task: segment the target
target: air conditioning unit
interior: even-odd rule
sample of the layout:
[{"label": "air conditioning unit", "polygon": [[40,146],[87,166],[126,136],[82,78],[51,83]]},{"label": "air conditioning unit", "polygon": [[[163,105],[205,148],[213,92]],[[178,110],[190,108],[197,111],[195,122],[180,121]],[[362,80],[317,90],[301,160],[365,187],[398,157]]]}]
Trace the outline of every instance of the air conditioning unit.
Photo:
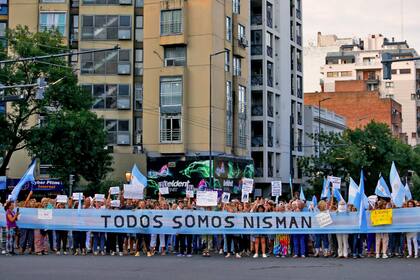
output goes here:
[{"label": "air conditioning unit", "polygon": [[118,74],[121,75],[130,75],[131,73],[131,68],[129,63],[119,63],[118,66]]},{"label": "air conditioning unit", "polygon": [[119,0],[119,4],[122,5],[131,5],[132,4],[132,0]]},{"label": "air conditioning unit", "polygon": [[174,59],[165,59],[165,66],[167,67],[172,66],[176,66],[176,60]]},{"label": "air conditioning unit", "polygon": [[117,102],[117,108],[120,109],[125,110],[130,109],[130,100],[128,99],[118,99]]},{"label": "air conditioning unit", "polygon": [[248,42],[246,38],[245,37],[241,37],[240,39],[239,37],[239,44],[243,47],[245,48],[248,47]]},{"label": "air conditioning unit", "polygon": [[131,30],[129,29],[119,29],[118,32],[118,39],[121,40],[130,40],[131,38]]},{"label": "air conditioning unit", "polygon": [[118,134],[117,137],[117,144],[120,145],[129,145],[130,143],[130,139],[128,138],[130,138],[129,134]]}]

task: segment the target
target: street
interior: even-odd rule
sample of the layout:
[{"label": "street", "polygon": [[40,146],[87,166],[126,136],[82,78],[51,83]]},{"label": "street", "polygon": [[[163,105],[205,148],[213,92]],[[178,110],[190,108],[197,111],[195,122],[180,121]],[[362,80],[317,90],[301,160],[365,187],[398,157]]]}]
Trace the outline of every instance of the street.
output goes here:
[{"label": "street", "polygon": [[252,279],[312,279],[373,279],[416,279],[416,275],[420,274],[420,260],[394,259],[381,260],[371,259],[362,259],[354,260],[314,258],[300,259],[294,259],[290,258],[282,259],[275,258],[261,259],[244,258],[240,259],[226,259],[220,256],[213,256],[209,258],[204,258],[196,255],[191,258],[180,258],[173,256],[146,258],[148,257],[114,257],[108,256],[102,257],[88,256],[84,257],[62,256],[55,256],[51,255],[42,257],[34,256],[16,256],[10,257],[0,256],[0,279],[11,280],[58,279],[62,280],[87,279],[115,280],[130,279],[168,279],[179,280],[198,279],[202,280],[213,279],[239,279],[243,280]]}]

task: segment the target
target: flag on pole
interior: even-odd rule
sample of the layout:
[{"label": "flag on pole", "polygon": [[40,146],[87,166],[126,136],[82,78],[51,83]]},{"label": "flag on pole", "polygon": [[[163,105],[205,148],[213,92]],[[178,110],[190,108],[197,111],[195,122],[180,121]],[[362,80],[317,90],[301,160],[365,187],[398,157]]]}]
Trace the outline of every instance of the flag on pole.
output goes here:
[{"label": "flag on pole", "polygon": [[329,186],[329,180],[324,178],[323,183],[323,187],[321,195],[321,199],[326,198],[330,199],[331,195],[331,192]]},{"label": "flag on pole", "polygon": [[412,195],[407,181],[404,188],[405,194],[405,198],[408,200],[412,200]]},{"label": "flag on pole", "polygon": [[341,194],[339,190],[340,189],[336,189],[335,187],[334,192],[334,198],[336,198],[339,203],[341,200],[345,200],[344,199]]},{"label": "flag on pole", "polygon": [[364,199],[360,199],[358,206],[359,216],[359,226],[361,231],[364,232],[367,230],[366,210],[365,203],[366,203],[364,198],[365,196],[368,204],[368,202],[367,197],[366,197],[364,189],[364,181],[363,183],[364,178],[363,174],[363,170],[361,170],[361,177],[359,189],[359,197]]},{"label": "flag on pole", "polygon": [[360,194],[358,185],[356,184],[354,180],[350,177],[350,181],[348,195],[348,204],[352,204],[353,205],[357,208],[360,203]]},{"label": "flag on pole", "polygon": [[302,201],[306,201],[306,199],[303,191],[303,187],[301,185],[300,191],[300,195],[299,199]]},{"label": "flag on pole", "polygon": [[312,202],[315,209],[317,206],[317,199],[315,195],[313,195],[312,200]]},{"label": "flag on pole", "polygon": [[145,188],[147,185],[147,179],[140,171],[137,167],[135,163],[132,169],[132,175],[131,184],[138,187]]},{"label": "flag on pole", "polygon": [[291,197],[293,200],[293,188],[292,179],[293,178],[289,177],[289,183],[290,189]]},{"label": "flag on pole", "polygon": [[398,207],[402,207],[405,197],[405,191],[398,173],[394,162],[392,162],[392,164],[390,174],[390,182],[392,191],[391,196],[391,198],[394,204]]},{"label": "flag on pole", "polygon": [[34,182],[35,180],[34,175],[36,164],[36,160],[33,160],[31,164],[24,174],[21,178],[17,185],[14,187],[10,196],[10,201],[16,201],[19,194],[23,186],[28,182]]},{"label": "flag on pole", "polygon": [[389,188],[386,183],[382,176],[381,176],[377,183],[377,185],[375,191],[375,195],[382,197],[389,198],[391,197],[391,194]]}]

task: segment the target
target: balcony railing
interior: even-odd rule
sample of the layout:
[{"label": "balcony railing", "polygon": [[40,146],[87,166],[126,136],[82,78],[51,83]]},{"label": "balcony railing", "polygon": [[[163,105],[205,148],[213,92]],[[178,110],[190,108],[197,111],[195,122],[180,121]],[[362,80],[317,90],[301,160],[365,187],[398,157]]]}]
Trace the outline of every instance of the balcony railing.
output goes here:
[{"label": "balcony railing", "polygon": [[180,142],[181,140],[181,133],[180,129],[161,129],[160,132],[160,142],[168,143],[175,142]]},{"label": "balcony railing", "polygon": [[273,27],[273,19],[271,17],[267,17],[267,26],[271,28]]},{"label": "balcony railing", "polygon": [[273,78],[271,77],[267,77],[267,86],[272,87],[273,87]]},{"label": "balcony railing", "polygon": [[251,115],[254,116],[263,116],[263,105],[252,105],[251,108]]},{"label": "balcony railing", "polygon": [[262,55],[263,53],[263,46],[261,45],[251,45],[251,55]]},{"label": "balcony railing", "polygon": [[256,86],[262,86],[263,84],[263,74],[252,74],[251,77],[251,85]]},{"label": "balcony railing", "polygon": [[267,56],[271,57],[272,59],[273,55],[273,51],[272,47],[268,46],[267,47]]},{"label": "balcony railing", "polygon": [[263,19],[262,15],[252,15],[251,18],[251,25],[262,25],[263,21]]}]

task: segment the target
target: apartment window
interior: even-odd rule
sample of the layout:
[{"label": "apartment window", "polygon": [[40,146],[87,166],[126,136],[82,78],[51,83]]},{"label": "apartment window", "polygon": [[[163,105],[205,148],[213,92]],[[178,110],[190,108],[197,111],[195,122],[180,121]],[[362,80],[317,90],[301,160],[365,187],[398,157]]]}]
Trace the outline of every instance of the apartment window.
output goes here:
[{"label": "apartment window", "polygon": [[246,146],[246,134],[247,136],[246,128],[247,124],[246,107],[246,89],[244,86],[240,85],[238,87],[238,117],[239,128],[238,126],[239,134],[239,146],[244,147]]},{"label": "apartment window", "polygon": [[142,42],[143,40],[144,35],[143,30],[143,16],[140,15],[135,17],[135,40],[138,42]]},{"label": "apartment window", "polygon": [[139,145],[142,144],[142,118],[140,117],[135,117],[134,120],[134,125],[135,137],[134,141],[135,145]]},{"label": "apartment window", "polygon": [[273,8],[272,4],[271,4],[267,2],[267,8],[266,12],[267,18],[267,26],[271,28],[273,27]]},{"label": "apartment window", "polygon": [[228,50],[227,49],[224,55],[225,55],[225,61],[224,65],[225,63],[224,67],[226,72],[229,72],[230,70],[230,51]]},{"label": "apartment window", "polygon": [[385,82],[385,87],[388,88],[394,88],[394,82]]},{"label": "apartment window", "polygon": [[82,86],[84,90],[92,95],[94,102],[92,109],[130,109],[130,86],[127,84],[84,84]]},{"label": "apartment window", "polygon": [[182,11],[181,9],[178,9],[174,10],[167,10],[161,11],[161,35],[166,35],[179,34],[183,32],[182,17]]},{"label": "apartment window", "polygon": [[396,75],[397,74],[397,70],[396,69],[392,69],[392,71],[391,69],[392,75]]},{"label": "apartment window", "polygon": [[40,31],[52,30],[56,30],[61,33],[61,35],[65,36],[66,26],[66,13],[62,12],[41,12],[40,15],[40,23],[39,25]]},{"label": "apartment window", "polygon": [[122,75],[126,75],[130,74],[130,50],[126,49],[124,49],[117,51],[109,51],[81,54],[81,75],[85,74],[90,75],[94,74],[103,75],[114,75],[118,74]]},{"label": "apartment window", "polygon": [[161,115],[160,120],[160,142],[163,143],[180,142],[182,141],[181,134],[181,115],[179,114],[164,114],[166,115]]},{"label": "apartment window", "polygon": [[240,0],[233,0],[233,13],[238,14],[240,14]]},{"label": "apartment window", "polygon": [[327,77],[338,77],[339,76],[339,72],[327,72]]},{"label": "apartment window", "polygon": [[245,33],[245,27],[243,25],[239,24],[238,25],[238,39],[240,40],[246,38]]},{"label": "apartment window", "polygon": [[141,83],[135,83],[135,108],[134,106],[135,111],[140,111],[142,110],[143,96],[143,87]]},{"label": "apartment window", "polygon": [[144,0],[135,0],[135,7],[140,8],[140,7],[144,7]]},{"label": "apartment window", "polygon": [[225,20],[226,30],[226,40],[231,41],[232,39],[232,22],[231,18],[227,16]]},{"label": "apartment window", "polygon": [[185,46],[169,46],[164,48],[164,55],[165,65],[166,67],[173,66],[185,66],[186,64],[186,50]]},{"label": "apartment window", "polygon": [[82,17],[82,33],[81,40],[127,40],[131,39],[131,16],[125,15],[117,16],[119,15],[86,15]]},{"label": "apartment window", "polygon": [[71,19],[70,22],[71,26],[70,33],[70,38],[71,42],[76,42],[78,41],[79,25],[79,16],[77,15],[71,15]]},{"label": "apartment window", "polygon": [[411,69],[400,69],[399,72],[401,74],[411,74]]},{"label": "apartment window", "polygon": [[83,0],[83,4],[86,5],[111,5],[126,4],[130,4],[133,2],[130,0]]},{"label": "apartment window", "polygon": [[273,51],[272,47],[273,43],[273,35],[269,32],[267,32],[266,35],[266,41],[267,51],[267,55],[272,58],[273,56]]},{"label": "apartment window", "polygon": [[143,49],[135,49],[135,74],[136,76],[140,76],[143,75]]},{"label": "apartment window", "polygon": [[241,59],[239,57],[235,56],[233,58],[233,75],[236,76],[241,76]]},{"label": "apartment window", "polygon": [[0,22],[0,48],[4,48],[7,47],[7,38],[6,34],[7,28],[7,22]]},{"label": "apartment window", "polygon": [[107,143],[110,145],[129,145],[130,143],[130,137],[129,120],[105,120],[105,127],[107,134]]},{"label": "apartment window", "polygon": [[160,81],[160,107],[161,113],[180,113],[182,106],[182,89],[183,91],[182,82],[182,77],[162,77]]},{"label": "apartment window", "polygon": [[226,85],[226,145],[228,146],[232,146],[233,142],[233,108],[232,87],[232,82],[227,80]]},{"label": "apartment window", "polygon": [[342,71],[341,73],[341,77],[351,77],[352,75],[352,71]]},{"label": "apartment window", "polygon": [[273,83],[274,71],[273,63],[271,62],[267,62],[267,86],[272,87],[273,87]]}]

